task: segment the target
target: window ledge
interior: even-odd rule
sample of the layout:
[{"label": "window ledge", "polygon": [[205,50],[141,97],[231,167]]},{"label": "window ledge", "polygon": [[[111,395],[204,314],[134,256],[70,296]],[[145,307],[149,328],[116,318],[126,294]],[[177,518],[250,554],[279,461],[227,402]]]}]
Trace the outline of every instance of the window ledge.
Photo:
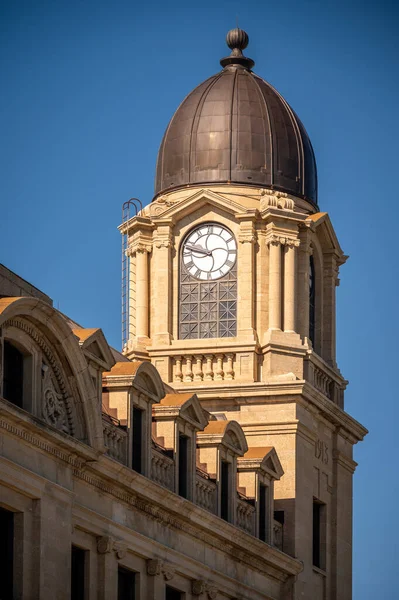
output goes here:
[{"label": "window ledge", "polygon": [[312,567],[313,571],[324,577],[327,577],[327,573],[325,569],[322,569],[314,565]]}]

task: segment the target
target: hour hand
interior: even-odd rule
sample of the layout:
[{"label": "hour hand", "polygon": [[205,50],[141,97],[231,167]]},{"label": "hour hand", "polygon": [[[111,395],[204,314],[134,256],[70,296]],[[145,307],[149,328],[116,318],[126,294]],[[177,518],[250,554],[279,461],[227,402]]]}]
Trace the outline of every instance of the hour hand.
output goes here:
[{"label": "hour hand", "polygon": [[211,256],[212,254],[211,252],[200,246],[187,244],[185,245],[185,249],[190,250],[197,253],[203,254],[207,256]]}]

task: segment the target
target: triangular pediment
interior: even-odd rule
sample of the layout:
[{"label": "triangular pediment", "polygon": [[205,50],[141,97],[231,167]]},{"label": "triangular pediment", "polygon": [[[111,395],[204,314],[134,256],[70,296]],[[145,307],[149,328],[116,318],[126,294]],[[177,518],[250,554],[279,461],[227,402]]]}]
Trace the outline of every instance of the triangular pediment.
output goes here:
[{"label": "triangular pediment", "polygon": [[283,474],[283,470],[279,459],[276,451],[273,446],[268,453],[264,458],[262,462],[262,467],[275,479],[279,479]]},{"label": "triangular pediment", "polygon": [[205,188],[199,190],[190,196],[181,200],[177,199],[173,201],[163,203],[162,198],[155,201],[149,209],[152,218],[155,222],[159,218],[163,220],[166,219],[176,220],[177,215],[179,219],[192,213],[207,205],[218,208],[232,215],[243,211],[243,207],[238,203],[215,192]]},{"label": "triangular pediment", "polygon": [[311,215],[308,217],[307,222],[311,223],[311,227],[316,233],[322,248],[323,252],[335,252],[340,260],[340,264],[343,264],[347,258],[344,254],[334,230],[328,213],[324,212],[320,212]]},{"label": "triangular pediment", "polygon": [[198,429],[202,429],[208,424],[208,420],[204,411],[201,406],[199,401],[195,393],[181,408],[180,417],[189,421]]},{"label": "triangular pediment", "polygon": [[115,364],[115,360],[109,346],[101,329],[97,328],[93,329],[85,329],[77,328],[72,331],[79,340],[79,344],[87,358],[97,363],[103,370],[108,371]]}]

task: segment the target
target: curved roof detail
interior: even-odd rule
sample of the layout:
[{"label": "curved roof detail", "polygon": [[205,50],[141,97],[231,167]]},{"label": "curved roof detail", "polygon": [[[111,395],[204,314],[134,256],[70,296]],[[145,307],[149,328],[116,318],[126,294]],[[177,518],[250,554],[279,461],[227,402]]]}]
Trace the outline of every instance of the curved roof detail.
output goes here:
[{"label": "curved roof detail", "polygon": [[[155,196],[177,188],[192,185],[231,183],[263,187],[279,190],[304,198],[317,207],[317,175],[315,158],[311,142],[301,121],[281,95],[268,83],[252,71],[253,61],[243,56],[241,52],[246,37],[238,35],[228,37],[233,53],[221,61],[224,69],[197,86],[183,101],[173,116],[167,128],[159,150],[156,173]],[[233,46],[233,42],[244,40],[239,48]]]}]

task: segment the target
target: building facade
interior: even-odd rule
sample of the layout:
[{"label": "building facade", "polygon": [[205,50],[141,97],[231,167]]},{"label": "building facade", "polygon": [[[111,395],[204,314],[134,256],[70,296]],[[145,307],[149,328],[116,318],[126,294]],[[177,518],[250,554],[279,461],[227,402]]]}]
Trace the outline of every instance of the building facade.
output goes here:
[{"label": "building facade", "polygon": [[249,37],[238,28],[227,35],[231,55],[221,60],[222,71],[198,86],[181,104],[168,126],[159,150],[154,201],[132,217],[128,211],[120,228],[125,248],[125,341],[122,354],[110,348],[100,329],[84,329],[58,312],[47,297],[6,271],[0,273],[1,376],[0,381],[0,503],[2,564],[7,566],[2,598],[113,599],[351,600],[353,447],[368,431],[344,411],[344,391],[347,383],[338,368],[335,353],[335,296],[339,268],[346,260],[327,214],[318,209],[316,164],[311,143],[300,120],[278,92],[252,71],[254,62],[243,55]]}]

